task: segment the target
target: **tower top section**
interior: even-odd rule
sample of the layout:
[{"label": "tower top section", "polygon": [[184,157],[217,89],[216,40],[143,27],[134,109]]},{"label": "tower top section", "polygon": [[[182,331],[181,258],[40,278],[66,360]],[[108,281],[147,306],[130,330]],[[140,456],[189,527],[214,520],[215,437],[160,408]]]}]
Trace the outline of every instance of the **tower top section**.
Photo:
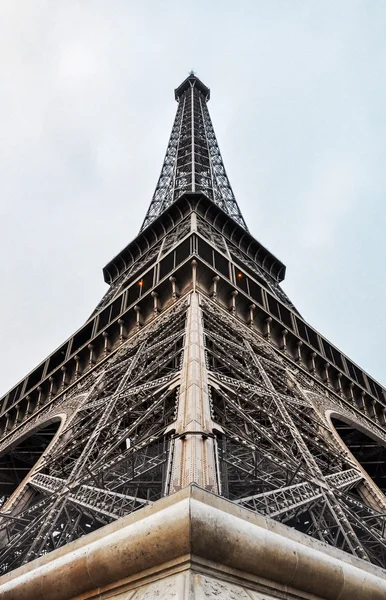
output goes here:
[{"label": "tower top section", "polygon": [[209,113],[207,103],[210,97],[210,90],[192,71],[175,91],[175,97],[178,103],[177,111],[160,176],[149,208],[143,223],[141,231],[157,218],[172,204],[185,193],[202,193],[232,218],[235,222],[246,230],[247,228],[227,176]]},{"label": "tower top section", "polygon": [[175,98],[178,102],[182,95],[188,90],[193,87],[203,94],[207,102],[210,98],[210,89],[197,77],[193,71],[189,75],[180,85],[180,86],[175,89]]}]

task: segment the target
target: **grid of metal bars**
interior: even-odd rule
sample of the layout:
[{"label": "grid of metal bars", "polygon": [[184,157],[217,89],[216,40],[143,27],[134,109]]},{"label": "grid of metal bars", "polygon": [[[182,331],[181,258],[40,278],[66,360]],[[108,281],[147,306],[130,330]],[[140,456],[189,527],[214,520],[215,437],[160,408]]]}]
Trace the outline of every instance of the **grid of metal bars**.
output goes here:
[{"label": "grid of metal bars", "polygon": [[240,225],[246,229],[247,227],[238,206],[228,178],[225,169],[207,106],[207,97],[203,92],[200,86],[195,85],[199,80],[194,77],[190,77],[188,87],[178,99],[178,107],[160,176],[149,208],[141,228],[141,232],[168,207],[185,192],[202,192]]}]

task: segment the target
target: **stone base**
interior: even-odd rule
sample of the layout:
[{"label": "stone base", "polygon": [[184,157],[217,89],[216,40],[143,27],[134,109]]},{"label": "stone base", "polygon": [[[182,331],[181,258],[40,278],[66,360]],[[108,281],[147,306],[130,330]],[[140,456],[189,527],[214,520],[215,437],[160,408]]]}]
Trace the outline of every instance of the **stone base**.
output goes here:
[{"label": "stone base", "polygon": [[193,600],[203,599],[240,600],[304,599],[313,600],[386,600],[386,572],[366,562],[326,545],[281,524],[249,511],[192,485],[185,489],[32,562],[0,578],[0,600],[80,600],[93,599],[142,600],[158,599]]}]

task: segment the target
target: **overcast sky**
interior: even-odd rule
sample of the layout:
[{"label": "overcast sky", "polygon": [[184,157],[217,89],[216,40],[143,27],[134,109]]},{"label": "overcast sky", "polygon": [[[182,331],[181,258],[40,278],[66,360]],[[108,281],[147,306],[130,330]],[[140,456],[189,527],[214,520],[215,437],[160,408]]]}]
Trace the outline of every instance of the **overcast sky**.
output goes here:
[{"label": "overcast sky", "polygon": [[385,203],[386,125],[386,4],[384,0],[231,0],[162,0],[0,0],[0,249],[1,271],[0,322],[0,393],[4,393],[84,323],[105,291],[101,268],[137,234],[156,184],[176,109],[173,92],[192,68],[212,91],[209,107],[230,181],[251,233],[288,266],[284,288],[307,321],[378,380],[385,385],[386,287],[384,274],[386,210]]}]

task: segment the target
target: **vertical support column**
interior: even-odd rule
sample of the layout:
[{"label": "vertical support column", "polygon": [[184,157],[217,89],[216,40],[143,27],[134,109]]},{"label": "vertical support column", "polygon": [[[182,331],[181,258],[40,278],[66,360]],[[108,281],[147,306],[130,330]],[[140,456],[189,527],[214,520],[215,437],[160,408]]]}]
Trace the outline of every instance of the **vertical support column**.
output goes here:
[{"label": "vertical support column", "polygon": [[352,382],[351,382],[349,384],[349,400],[354,404],[355,404],[355,400],[353,392],[354,387],[354,383]]},{"label": "vertical support column", "polygon": [[237,290],[233,290],[231,293],[231,303],[230,310],[232,315],[235,316],[236,316],[236,298],[238,294],[238,292]]},{"label": "vertical support column", "polygon": [[272,317],[268,316],[265,320],[265,326],[266,324],[264,335],[263,333],[265,340],[266,338],[268,342],[269,341],[271,340],[271,327]]},{"label": "vertical support column", "polygon": [[74,358],[75,364],[74,379],[75,381],[79,378],[80,374],[80,357],[77,355],[75,355]]},{"label": "vertical support column", "polygon": [[67,380],[67,368],[64,364],[61,368],[62,375],[62,379],[60,387],[60,391],[62,391],[66,388],[68,383]]},{"label": "vertical support column", "polygon": [[49,389],[48,400],[50,401],[52,398],[54,394],[55,378],[52,376],[50,376],[49,379],[49,385],[50,383]]},{"label": "vertical support column", "polygon": [[159,312],[158,299],[159,294],[155,291],[153,291],[152,290],[151,295],[153,299],[153,314],[155,318],[157,316]]},{"label": "vertical support column", "polygon": [[126,331],[125,327],[126,325],[125,321],[121,318],[119,320],[118,318],[119,330],[119,343],[122,344],[126,338]]},{"label": "vertical support column", "polygon": [[296,351],[295,362],[300,363],[301,363],[302,359],[302,349],[303,343],[302,341],[298,341],[296,344]]},{"label": "vertical support column", "polygon": [[313,375],[315,375],[316,371],[316,367],[315,360],[317,356],[318,355],[314,352],[311,352],[310,357],[311,362],[310,367],[310,373]]},{"label": "vertical support column", "polygon": [[341,372],[337,372],[337,390],[339,394],[342,394],[342,382],[341,384],[342,378],[342,374]]},{"label": "vertical support column", "polygon": [[39,409],[41,405],[42,399],[42,392],[43,390],[41,386],[38,386],[37,390],[38,392],[38,397],[36,405],[36,409]]},{"label": "vertical support column", "polygon": [[136,331],[139,331],[141,326],[141,307],[137,305],[133,307],[136,314]]},{"label": "vertical support column", "polygon": [[176,301],[177,297],[176,280],[177,279],[173,276],[170,276],[169,279],[170,283],[171,281],[172,289],[172,300],[175,301]]},{"label": "vertical support column", "polygon": [[218,492],[213,429],[213,423],[211,417],[203,332],[202,314],[199,304],[199,295],[193,292],[190,297],[190,304],[187,315],[184,352],[180,383],[180,390],[175,428],[176,437],[174,449],[170,492],[174,492],[194,482],[206,489],[214,492]]},{"label": "vertical support column", "polygon": [[191,177],[192,177],[191,187],[192,193],[196,191],[195,187],[196,183],[195,176],[195,122],[194,118],[195,114],[194,107],[194,87],[191,83],[190,94],[191,92],[191,137],[192,167],[192,173]]},{"label": "vertical support column", "polygon": [[103,340],[104,338],[104,344],[103,355],[105,358],[108,354],[110,350],[109,345],[109,333],[106,331],[105,330],[102,334]]},{"label": "vertical support column", "polygon": [[94,355],[94,348],[93,344],[89,343],[87,347],[89,351],[89,355],[88,366],[90,369],[92,368],[95,362]]},{"label": "vertical support column", "polygon": [[364,391],[362,390],[360,395],[361,397],[361,401],[363,409],[363,413],[368,417],[368,409],[366,401],[366,395]]},{"label": "vertical support column", "polygon": [[217,274],[212,280],[213,283],[212,288],[210,295],[214,300],[217,298],[217,285],[220,279],[220,278]]},{"label": "vertical support column", "polygon": [[249,316],[248,323],[249,327],[253,328],[254,324],[254,312],[256,308],[256,306],[254,303],[249,305]]},{"label": "vertical support column", "polygon": [[287,329],[283,329],[281,333],[281,336],[280,349],[285,355],[287,352],[287,339],[288,331]]},{"label": "vertical support column", "polygon": [[330,381],[329,374],[330,364],[326,362],[324,365],[323,380],[324,383],[328,386],[330,385]]},{"label": "vertical support column", "polygon": [[375,399],[373,399],[372,402],[373,413],[373,417],[377,425],[379,425],[379,419],[377,409],[377,403]]}]

